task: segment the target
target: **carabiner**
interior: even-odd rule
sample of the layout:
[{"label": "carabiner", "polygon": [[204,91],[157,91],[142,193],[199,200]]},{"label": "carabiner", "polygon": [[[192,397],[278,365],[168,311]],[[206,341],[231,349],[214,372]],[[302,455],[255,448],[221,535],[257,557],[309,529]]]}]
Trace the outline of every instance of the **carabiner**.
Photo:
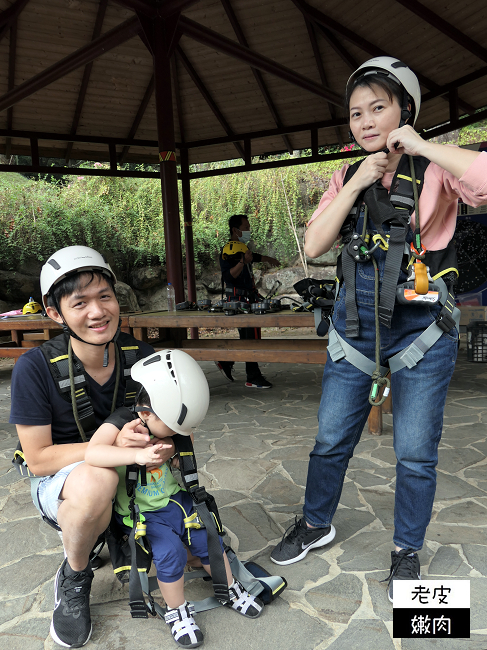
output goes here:
[{"label": "carabiner", "polygon": [[420,253],[411,241],[410,248],[412,257],[416,259],[422,260],[424,258],[426,251],[425,247],[421,244],[421,246]]},{"label": "carabiner", "polygon": [[[389,247],[389,242],[382,237],[379,233],[376,233],[372,238],[373,241],[375,245],[373,249],[371,250],[375,250],[379,245],[382,250],[387,251]],[[391,235],[386,235],[386,238],[389,239]]]}]

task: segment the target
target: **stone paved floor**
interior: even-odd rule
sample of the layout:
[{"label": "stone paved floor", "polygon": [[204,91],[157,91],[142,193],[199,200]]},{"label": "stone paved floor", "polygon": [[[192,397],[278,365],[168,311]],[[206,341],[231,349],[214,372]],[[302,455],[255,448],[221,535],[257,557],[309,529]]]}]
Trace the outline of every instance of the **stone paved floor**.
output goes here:
[{"label": "stone paved floor", "polygon": [[[198,615],[207,650],[269,648],[309,650],[427,650],[444,646],[450,650],[487,650],[487,390],[487,365],[467,363],[461,352],[448,398],[438,471],[438,487],[433,516],[420,557],[424,577],[470,578],[471,590],[471,640],[424,640],[392,639],[392,609],[380,580],[387,575],[390,561],[395,473],[391,416],[386,416],[383,437],[364,435],[351,462],[335,521],[337,536],[331,547],[311,552],[303,562],[287,567],[277,567],[268,560],[269,551],[302,508],[308,456],[317,430],[316,414],[320,391],[320,367],[274,364],[264,369],[275,389],[261,392],[243,388],[243,364],[237,364],[237,383],[229,385],[211,363],[203,363],[211,388],[210,412],[195,439],[203,483],[215,494],[232,545],[242,559],[255,558],[268,569],[285,576],[289,585],[283,596],[265,610],[261,618],[252,622],[224,608]],[[14,427],[8,424],[10,368],[5,362],[0,367],[0,650],[32,650],[56,648],[49,636],[54,575],[63,557],[58,535],[39,519],[29,498],[28,485],[11,469],[10,460],[16,439]],[[98,571],[92,588],[93,636],[86,648],[153,650],[154,646],[166,650],[176,648],[165,625],[160,620],[132,620],[127,611],[127,592],[118,585],[108,565]],[[208,584],[195,581],[186,589],[190,599],[211,595]]]}]

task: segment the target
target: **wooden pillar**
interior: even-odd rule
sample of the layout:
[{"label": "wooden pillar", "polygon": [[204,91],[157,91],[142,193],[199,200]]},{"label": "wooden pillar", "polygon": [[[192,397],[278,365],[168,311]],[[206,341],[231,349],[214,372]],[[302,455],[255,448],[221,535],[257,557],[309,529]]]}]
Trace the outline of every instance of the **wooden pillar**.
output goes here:
[{"label": "wooden pillar", "polygon": [[173,113],[172,90],[170,67],[170,48],[175,24],[157,16],[152,20],[154,37],[153,41],[154,85],[155,94],[157,129],[158,135],[161,185],[164,225],[167,277],[174,287],[175,291],[176,302],[181,302],[185,300],[182,261],[182,252],[179,211],[178,190]]},{"label": "wooden pillar", "polygon": [[[181,179],[184,222],[186,261],[187,286],[188,292],[188,300],[195,303],[197,299],[195,272],[195,263],[191,205],[191,192],[189,172],[189,162],[188,151],[185,147],[181,147],[180,152]],[[191,339],[199,339],[198,327],[190,328],[191,335]]]}]

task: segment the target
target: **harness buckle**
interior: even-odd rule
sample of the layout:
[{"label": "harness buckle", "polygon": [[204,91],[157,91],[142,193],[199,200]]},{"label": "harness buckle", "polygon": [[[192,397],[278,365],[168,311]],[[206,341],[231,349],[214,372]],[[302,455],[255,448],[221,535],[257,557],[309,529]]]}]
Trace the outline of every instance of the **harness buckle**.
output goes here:
[{"label": "harness buckle", "polygon": [[384,325],[389,328],[391,327],[391,322],[393,313],[393,309],[379,305],[378,310],[380,323]]},{"label": "harness buckle", "polygon": [[196,505],[203,503],[207,500],[209,496],[204,487],[200,486],[198,486],[198,487],[190,492],[193,500]]},{"label": "harness buckle", "polygon": [[456,321],[448,311],[442,310],[436,319],[436,323],[439,328],[444,332],[449,332],[452,328],[456,326]]},{"label": "harness buckle", "polygon": [[364,262],[370,260],[370,252],[365,242],[361,236],[357,233],[353,233],[352,237],[347,246],[347,251],[350,256],[357,262]]}]

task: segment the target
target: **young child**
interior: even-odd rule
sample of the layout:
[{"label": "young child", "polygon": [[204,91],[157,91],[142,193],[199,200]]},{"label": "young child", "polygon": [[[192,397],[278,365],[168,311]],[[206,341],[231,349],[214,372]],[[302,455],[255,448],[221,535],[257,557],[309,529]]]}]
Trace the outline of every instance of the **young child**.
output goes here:
[{"label": "young child", "polygon": [[[151,543],[160,591],[167,605],[165,619],[177,644],[184,648],[195,648],[203,643],[203,635],[193,619],[194,608],[184,598],[184,573],[188,553],[182,543],[188,544],[188,536],[183,520],[194,512],[192,498],[177,482],[170,472],[169,462],[162,463],[160,455],[172,434],[192,435],[191,430],[200,424],[206,414],[209,403],[209,389],[203,371],[190,356],[180,350],[164,350],[139,361],[132,368],[132,378],[142,385],[135,410],[139,414],[141,424],[146,426],[153,438],[144,448],[124,448],[113,446],[123,422],[137,418],[131,410],[124,407],[116,410],[96,432],[90,441],[86,454],[86,462],[98,467],[115,467],[119,475],[119,483],[114,506],[117,520],[127,531],[131,523],[128,498],[125,486],[125,466],[136,463],[147,467],[147,487],[137,483],[136,502],[145,520],[147,537]],[[246,617],[257,618],[262,612],[263,602],[251,595],[233,578],[228,560],[222,548],[231,600],[228,606]],[[189,547],[193,555],[200,559],[205,570],[210,574],[206,529],[191,529]]]}]

